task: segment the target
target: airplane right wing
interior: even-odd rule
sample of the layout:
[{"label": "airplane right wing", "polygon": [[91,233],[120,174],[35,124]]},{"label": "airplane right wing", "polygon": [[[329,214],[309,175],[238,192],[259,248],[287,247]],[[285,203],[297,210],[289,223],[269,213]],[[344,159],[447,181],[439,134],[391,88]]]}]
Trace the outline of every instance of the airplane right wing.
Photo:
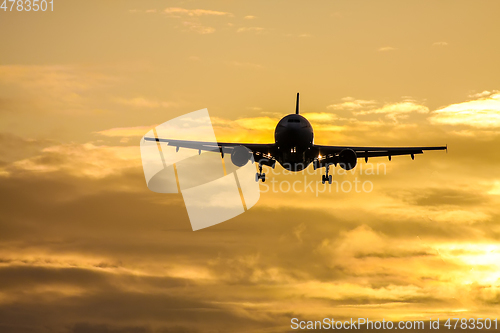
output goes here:
[{"label": "airplane right wing", "polygon": [[220,152],[222,156],[226,153],[231,154],[236,147],[242,146],[247,148],[253,153],[254,159],[257,162],[263,161],[263,165],[273,165],[275,162],[273,155],[275,144],[236,143],[213,142],[182,140],[148,137],[144,137],[144,140],[149,141],[153,141],[166,143],[167,145],[176,147],[177,149],[182,148],[193,149],[198,150],[201,154],[201,151],[205,151]]}]

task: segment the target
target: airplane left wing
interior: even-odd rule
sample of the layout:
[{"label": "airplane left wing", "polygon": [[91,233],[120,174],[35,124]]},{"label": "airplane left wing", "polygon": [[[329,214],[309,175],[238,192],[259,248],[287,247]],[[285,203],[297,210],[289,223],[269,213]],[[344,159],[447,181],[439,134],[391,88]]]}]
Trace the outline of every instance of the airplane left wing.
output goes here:
[{"label": "airplane left wing", "polygon": [[346,146],[330,146],[314,145],[314,147],[320,155],[324,158],[330,158],[338,154],[344,150],[349,149],[355,152],[358,158],[365,158],[366,161],[370,157],[374,157],[385,156],[391,158],[391,156],[404,155],[411,155],[413,159],[415,154],[421,154],[427,150],[447,150],[447,146],[407,147],[368,147]]}]

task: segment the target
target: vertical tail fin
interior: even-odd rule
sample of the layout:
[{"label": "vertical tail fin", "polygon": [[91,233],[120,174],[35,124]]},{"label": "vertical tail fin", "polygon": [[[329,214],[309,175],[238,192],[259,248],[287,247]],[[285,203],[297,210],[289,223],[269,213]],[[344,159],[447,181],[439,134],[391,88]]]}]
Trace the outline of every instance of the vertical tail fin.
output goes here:
[{"label": "vertical tail fin", "polygon": [[299,112],[299,93],[297,93],[296,108],[296,113],[298,116]]}]

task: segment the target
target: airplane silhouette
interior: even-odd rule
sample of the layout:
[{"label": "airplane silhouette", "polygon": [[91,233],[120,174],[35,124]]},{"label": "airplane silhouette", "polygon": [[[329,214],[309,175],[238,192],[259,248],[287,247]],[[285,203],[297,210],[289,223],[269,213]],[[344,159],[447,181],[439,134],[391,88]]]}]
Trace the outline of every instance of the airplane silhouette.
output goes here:
[{"label": "airplane silhouette", "polygon": [[223,158],[225,153],[230,153],[232,163],[239,167],[246,165],[253,154],[254,161],[258,163],[259,170],[256,174],[255,180],[265,182],[265,175],[262,171],[262,166],[275,167],[276,161],[285,169],[296,172],[306,169],[312,162],[314,169],[325,167],[325,173],[322,177],[322,183],[332,183],[332,175],[328,175],[330,165],[339,166],[345,170],[352,170],[357,164],[357,158],[364,158],[366,163],[369,157],[387,156],[390,161],[392,156],[403,155],[410,155],[413,160],[415,154],[422,154],[424,150],[447,150],[447,146],[421,147],[372,147],[316,145],[313,141],[314,135],[313,128],[307,119],[299,114],[299,93],[297,93],[296,108],[295,114],[290,114],[282,118],[276,126],[274,136],[276,142],[267,144],[207,142],[144,137],[144,139],[150,141],[164,142],[171,146],[193,149],[201,151],[219,151]]}]

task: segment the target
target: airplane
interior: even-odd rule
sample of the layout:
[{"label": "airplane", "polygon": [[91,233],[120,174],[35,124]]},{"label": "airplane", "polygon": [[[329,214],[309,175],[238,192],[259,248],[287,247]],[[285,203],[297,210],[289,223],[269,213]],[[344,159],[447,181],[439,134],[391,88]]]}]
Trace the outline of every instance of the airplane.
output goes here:
[{"label": "airplane", "polygon": [[314,169],[325,167],[325,173],[322,177],[322,183],[332,183],[332,175],[329,175],[329,169],[332,164],[335,168],[338,165],[345,170],[350,170],[357,166],[357,158],[364,158],[367,163],[369,158],[384,156],[391,160],[391,156],[410,155],[413,160],[415,154],[421,154],[426,150],[447,150],[447,146],[421,147],[382,147],[336,146],[318,145],[314,144],[314,134],[313,129],[309,121],[299,113],[299,93],[297,93],[295,113],[287,115],[278,122],[274,132],[275,142],[266,144],[244,143],[229,143],[177,140],[173,139],[145,137],[144,140],[151,141],[164,142],[171,146],[175,146],[177,150],[182,148],[196,149],[200,151],[219,151],[223,159],[225,153],[230,153],[232,163],[239,167],[246,165],[253,155],[254,161],[258,163],[259,170],[256,174],[255,181],[265,182],[266,177],[262,170],[263,165],[274,168],[277,161],[284,168],[293,172],[297,172],[307,168],[312,162]]}]

